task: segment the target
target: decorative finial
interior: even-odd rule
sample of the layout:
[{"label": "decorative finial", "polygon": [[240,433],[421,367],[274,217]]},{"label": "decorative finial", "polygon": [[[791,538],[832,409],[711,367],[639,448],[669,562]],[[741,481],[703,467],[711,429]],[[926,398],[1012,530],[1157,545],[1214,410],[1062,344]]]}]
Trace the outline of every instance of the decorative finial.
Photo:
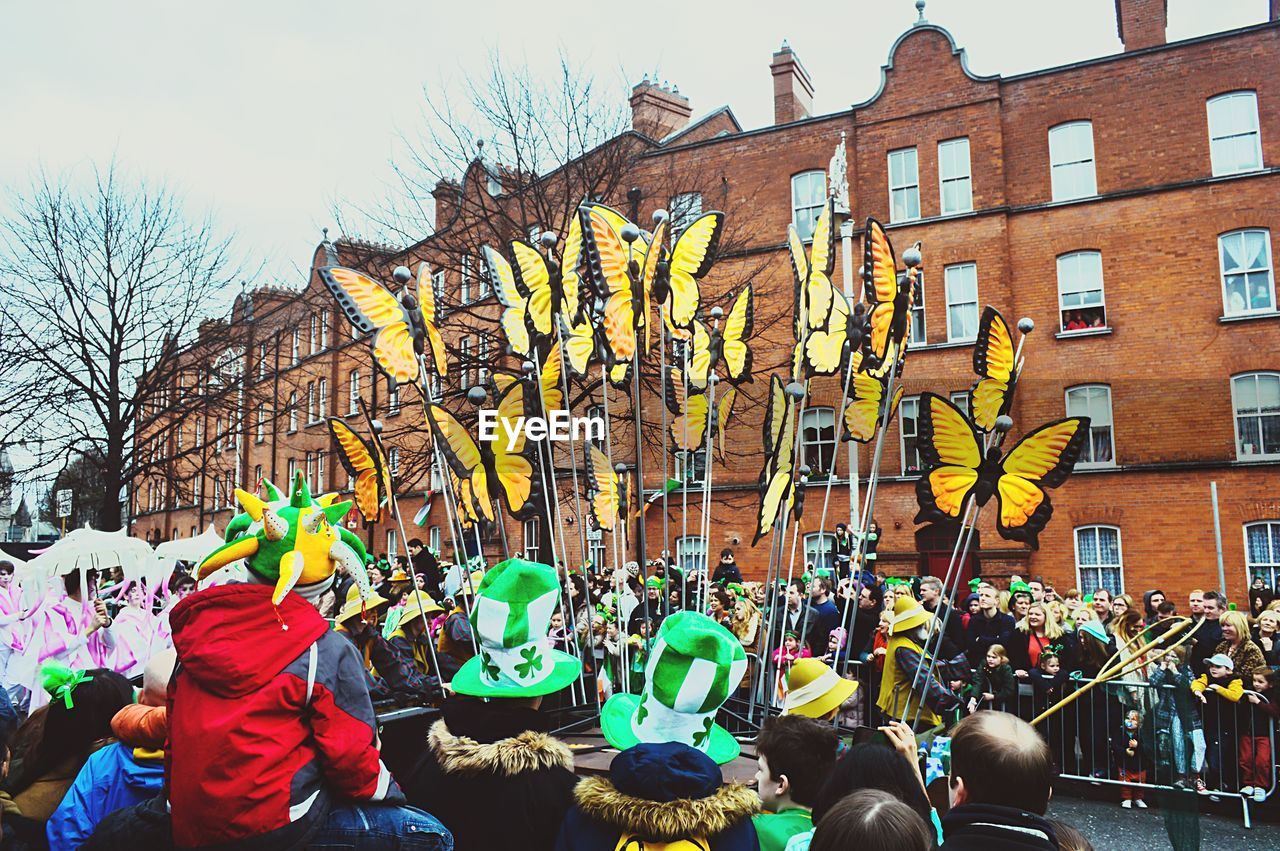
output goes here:
[{"label": "decorative finial", "polygon": [[789,39],[784,38],[780,48],[780,52],[790,50]]},{"label": "decorative finial", "polygon": [[328,242],[328,236],[329,230],[327,227],[323,227],[322,230],[323,239]]},{"label": "decorative finial", "polygon": [[926,5],[926,0],[916,0],[915,7],[918,12],[918,17],[917,24],[926,22],[924,13]]}]

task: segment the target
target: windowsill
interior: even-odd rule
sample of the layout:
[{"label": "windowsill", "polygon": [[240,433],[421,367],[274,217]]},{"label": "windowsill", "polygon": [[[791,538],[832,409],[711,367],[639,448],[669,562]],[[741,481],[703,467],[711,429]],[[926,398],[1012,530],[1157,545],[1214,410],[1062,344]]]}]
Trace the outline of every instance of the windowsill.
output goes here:
[{"label": "windowsill", "polygon": [[941,350],[971,346],[975,345],[977,339],[965,340],[948,341],[937,343],[930,343],[919,345],[909,345],[908,351],[912,351],[917,352],[922,351]]},{"label": "windowsill", "polygon": [[1078,463],[1074,466],[1073,473],[1080,473],[1118,472],[1123,468],[1114,462],[1100,463]]},{"label": "windowsill", "polygon": [[1280,460],[1280,454],[1255,454],[1245,455],[1238,453],[1236,459],[1236,464],[1273,464]]},{"label": "windowsill", "polygon": [[1224,324],[1250,321],[1255,320],[1275,319],[1280,318],[1280,311],[1262,311],[1258,312],[1228,315],[1220,316],[1218,321]]},{"label": "windowsill", "polygon": [[1264,172],[1267,170],[1266,166],[1260,164],[1259,166],[1232,171],[1216,172],[1212,172],[1211,176],[1217,178],[1227,178]]},{"label": "windowsill", "polygon": [[401,410],[402,409],[398,408],[394,410],[388,410],[386,416],[391,417],[396,417],[401,414]]},{"label": "windowsill", "polygon": [[1113,334],[1114,328],[1110,326],[1103,327],[1092,327],[1084,329],[1058,332],[1054,335],[1056,339],[1067,339],[1083,337],[1103,336]]},{"label": "windowsill", "polygon": [[287,436],[288,435],[296,434],[298,430],[297,428],[292,428],[286,431]]}]

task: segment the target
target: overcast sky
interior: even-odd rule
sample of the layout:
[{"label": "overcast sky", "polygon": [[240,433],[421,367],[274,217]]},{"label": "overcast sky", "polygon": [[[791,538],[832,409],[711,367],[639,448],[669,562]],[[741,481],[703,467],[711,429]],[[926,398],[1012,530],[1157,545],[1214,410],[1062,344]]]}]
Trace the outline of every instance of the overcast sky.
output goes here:
[{"label": "overcast sky", "polygon": [[[852,0],[800,3],[665,0],[604,4],[494,0],[486,2],[281,0],[211,3],[60,0],[5,3],[0,25],[0,185],[7,191],[24,186],[39,167],[58,173],[115,158],[130,172],[177,187],[193,212],[211,211],[254,266],[264,262],[268,275],[296,286],[337,198],[365,203],[381,196],[400,137],[420,130],[422,86],[452,86],[468,75],[481,74],[493,49],[551,79],[562,50],[622,98],[646,71],[678,85],[698,115],[727,102],[746,128],[763,126],[773,119],[769,56],[787,38],[813,77],[818,113],[836,111],[874,94],[891,43],[916,17],[913,0]],[[1120,51],[1112,0],[930,0],[926,18],[951,30],[976,74],[1017,73]],[[1265,21],[1267,0],[1169,0],[1169,40]],[[607,17],[590,18],[592,8],[611,10]]]}]

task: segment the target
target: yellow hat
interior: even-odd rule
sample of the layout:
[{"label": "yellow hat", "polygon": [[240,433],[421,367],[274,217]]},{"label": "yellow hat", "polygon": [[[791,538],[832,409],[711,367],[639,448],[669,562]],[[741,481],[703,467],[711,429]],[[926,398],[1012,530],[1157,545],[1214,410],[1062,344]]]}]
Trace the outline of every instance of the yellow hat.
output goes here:
[{"label": "yellow hat", "polygon": [[783,714],[815,718],[821,718],[840,706],[855,692],[859,684],[855,681],[840,678],[830,666],[816,658],[804,658],[794,661],[788,677],[788,693],[784,703]]},{"label": "yellow hat", "polygon": [[391,583],[409,582],[410,578],[408,574],[404,569],[397,567],[392,572],[387,581]]},{"label": "yellow hat", "polygon": [[481,570],[471,571],[469,582],[464,582],[458,591],[458,595],[471,595],[477,592],[485,576],[485,572]]},{"label": "yellow hat", "polygon": [[370,597],[362,602],[359,589],[354,583],[348,590],[345,603],[335,619],[339,624],[359,614],[365,610],[371,610],[379,606],[390,602],[375,591],[370,591]]},{"label": "yellow hat", "polygon": [[889,627],[889,635],[898,635],[916,628],[929,622],[933,616],[920,602],[907,595],[901,595],[896,598],[893,613]]},{"label": "yellow hat", "polygon": [[402,626],[415,618],[439,613],[445,611],[428,594],[422,591],[416,590],[406,596],[406,600],[399,623]]}]

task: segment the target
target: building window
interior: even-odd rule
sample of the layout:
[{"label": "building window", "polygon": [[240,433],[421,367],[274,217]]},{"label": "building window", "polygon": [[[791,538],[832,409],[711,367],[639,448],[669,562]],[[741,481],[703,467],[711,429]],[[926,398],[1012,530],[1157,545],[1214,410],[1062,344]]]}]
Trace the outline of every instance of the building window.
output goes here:
[{"label": "building window", "polygon": [[445,271],[442,269],[432,273],[431,279],[437,307],[437,319],[439,319],[442,313],[441,307],[443,300],[445,289]]},{"label": "building window", "polygon": [[960,138],[941,142],[938,146],[938,159],[941,211],[943,215],[968,212],[972,210],[972,195],[969,138]]},{"label": "building window", "polygon": [[290,484],[294,479],[298,470],[297,465],[297,460],[294,458],[289,458],[287,462],[287,480]]},{"label": "building window", "polygon": [[251,484],[255,491],[263,480],[263,465],[257,464],[254,469],[254,478]]},{"label": "building window", "polygon": [[288,402],[288,429],[290,433],[297,431],[299,422],[298,411],[298,396],[296,391],[290,394]]},{"label": "building window", "polygon": [[1250,585],[1258,576],[1263,579],[1268,589],[1275,588],[1280,575],[1280,521],[1264,521],[1244,525],[1247,578]]},{"label": "building window", "polygon": [[835,416],[833,408],[823,407],[805,408],[801,420],[801,462],[811,468],[811,476],[832,471],[835,454],[836,442]]},{"label": "building window", "polygon": [[400,410],[399,384],[391,383],[388,389],[387,398],[387,409],[388,415],[398,415]]},{"label": "building window", "polygon": [[686,577],[691,570],[706,571],[706,542],[701,536],[682,536],[677,538],[676,545],[676,561]]},{"label": "building window", "polygon": [[399,474],[400,462],[400,452],[398,447],[390,447],[387,451],[387,462],[389,472],[394,476]]},{"label": "building window", "polygon": [[540,521],[536,517],[523,521],[523,558],[528,561],[539,562]]},{"label": "building window", "polygon": [[307,383],[307,421],[309,424],[317,421],[317,413],[316,390],[314,382]]},{"label": "building window", "polygon": [[1096,251],[1079,251],[1057,257],[1057,271],[1061,326],[1062,332],[1074,332],[1107,327],[1105,307],[1101,254]]},{"label": "building window", "polygon": [[1250,229],[1223,234],[1218,239],[1224,299],[1225,316],[1235,316],[1274,312],[1275,304],[1269,229]]},{"label": "building window", "polygon": [[184,448],[184,430],[180,422],[174,429],[175,439],[175,451],[180,454]]},{"label": "building window", "polygon": [[295,328],[291,333],[291,365],[298,365],[300,358],[300,331]]},{"label": "building window", "polygon": [[913,345],[923,345],[927,343],[924,295],[924,272],[918,269],[914,286],[914,295],[911,310],[911,322],[909,332],[909,343]]},{"label": "building window", "polygon": [[202,418],[196,421],[195,425],[194,444],[196,448],[202,447],[204,444],[205,430],[205,424]]},{"label": "building window", "polygon": [[811,566],[815,569],[835,569],[834,559],[835,537],[832,533],[811,533],[805,535],[804,542],[806,567]]},{"label": "building window", "polygon": [[203,475],[196,473],[192,479],[193,504],[198,504],[202,501],[203,487]]},{"label": "building window", "polygon": [[1240,375],[1232,378],[1232,390],[1237,446],[1237,457],[1242,460],[1254,460],[1280,457],[1280,373],[1266,372]]},{"label": "building window", "polygon": [[397,544],[397,537],[395,529],[388,529],[386,536],[386,551],[388,558],[393,561],[398,553]]},{"label": "building window", "polygon": [[441,528],[437,524],[430,527],[428,535],[428,545],[431,550],[439,556],[441,547]]},{"label": "building window", "polygon": [[309,342],[310,346],[309,353],[314,354],[319,351],[319,322],[317,314],[312,313],[309,318]]},{"label": "building window", "polygon": [[702,194],[697,192],[689,192],[675,195],[670,201],[670,219],[672,236],[677,236],[702,215]]},{"label": "building window", "polygon": [[967,416],[970,415],[970,404],[971,394],[968,390],[950,393],[950,401]]},{"label": "building window", "polygon": [[[604,422],[603,434],[608,434],[608,421],[606,417],[604,405],[599,404],[589,405],[586,411],[586,417],[590,420]],[[599,439],[589,438],[587,441],[588,445],[594,445],[604,451],[605,445],[603,438]]]},{"label": "building window", "polygon": [[430,478],[430,489],[432,493],[437,493],[442,491],[445,486],[445,481],[441,469],[439,456],[434,456],[432,462]]},{"label": "building window", "polygon": [[472,347],[472,341],[470,337],[462,337],[459,342],[459,347],[461,375],[460,377],[461,389],[468,390],[475,382],[475,367],[471,357]]},{"label": "building window", "polygon": [[1086,416],[1090,418],[1089,439],[1081,452],[1077,463],[1085,467],[1114,466],[1113,422],[1111,388],[1105,385],[1086,385],[1070,388],[1066,392],[1066,414],[1071,417]]},{"label": "building window", "polygon": [[326,486],[326,457],[327,453],[323,450],[316,453],[316,474],[314,488],[317,493],[324,491]]},{"label": "building window", "polygon": [[907,397],[902,399],[899,410],[899,415],[901,430],[901,467],[903,476],[918,475],[921,470],[921,463],[918,445],[918,433],[917,428],[919,409],[919,397]]},{"label": "building window", "polygon": [[1091,121],[1077,121],[1056,126],[1049,130],[1049,149],[1051,168],[1052,201],[1062,201],[1093,196],[1097,194],[1092,127]]},{"label": "building window", "polygon": [[807,242],[812,239],[815,223],[827,200],[825,173],[822,169],[794,175],[791,180],[792,214],[792,222],[802,240]]},{"label": "building window", "polygon": [[976,263],[967,263],[944,267],[944,279],[947,309],[948,342],[972,341],[976,339],[979,321],[978,294],[976,272]]},{"label": "building window", "polygon": [[1119,528],[1109,526],[1086,526],[1075,528],[1075,541],[1077,576],[1077,587],[1088,595],[1099,589],[1106,589],[1112,597],[1124,592],[1122,555]]},{"label": "building window", "polygon": [[440,401],[442,398],[443,387],[441,377],[433,371],[430,381],[430,393],[432,401]]},{"label": "building window", "polygon": [[317,397],[318,419],[324,419],[327,415],[327,379],[322,378],[317,381]]},{"label": "building window", "polygon": [[478,382],[483,385],[487,385],[490,373],[490,370],[485,366],[489,361],[489,337],[478,337],[478,362],[480,365],[477,370],[478,376]]},{"label": "building window", "polygon": [[915,147],[889,152],[888,159],[890,202],[890,222],[898,222],[921,218],[920,206],[917,152]]},{"label": "building window", "polygon": [[259,381],[266,377],[268,352],[268,342],[263,342],[258,344],[258,352],[256,376]]},{"label": "building window", "polygon": [[[215,418],[215,427],[214,444],[216,452],[225,450],[226,436],[226,432],[223,421],[221,417]],[[153,456],[152,461],[155,461]]]},{"label": "building window", "polygon": [[685,485],[700,485],[705,481],[706,469],[706,449],[699,449],[692,452],[682,451],[676,451],[674,460],[675,468],[675,477]]},{"label": "building window", "polygon": [[319,314],[320,318],[320,327],[319,350],[322,351],[327,348],[328,344],[329,326],[330,316],[329,311],[325,310]]},{"label": "building window", "polygon": [[588,529],[586,533],[587,538],[588,560],[593,567],[599,570],[604,570],[607,566],[607,548],[605,544],[603,532],[598,529]]},{"label": "building window", "polygon": [[463,255],[461,259],[461,276],[459,302],[462,305],[470,304],[471,298],[472,259],[470,255]]},{"label": "building window", "polygon": [[255,442],[261,445],[265,440],[265,426],[266,418],[265,403],[258,403],[256,414]]},{"label": "building window", "polygon": [[352,370],[349,374],[348,415],[354,415],[359,412],[359,408],[361,396],[360,375],[360,370]]},{"label": "building window", "polygon": [[1251,91],[1231,92],[1207,100],[1208,122],[1211,152],[1211,167],[1213,175],[1227,175],[1256,170],[1263,166],[1256,92]]},{"label": "building window", "polygon": [[315,490],[314,482],[315,480],[315,452],[307,452],[305,456],[305,472],[304,474],[311,489]]}]

